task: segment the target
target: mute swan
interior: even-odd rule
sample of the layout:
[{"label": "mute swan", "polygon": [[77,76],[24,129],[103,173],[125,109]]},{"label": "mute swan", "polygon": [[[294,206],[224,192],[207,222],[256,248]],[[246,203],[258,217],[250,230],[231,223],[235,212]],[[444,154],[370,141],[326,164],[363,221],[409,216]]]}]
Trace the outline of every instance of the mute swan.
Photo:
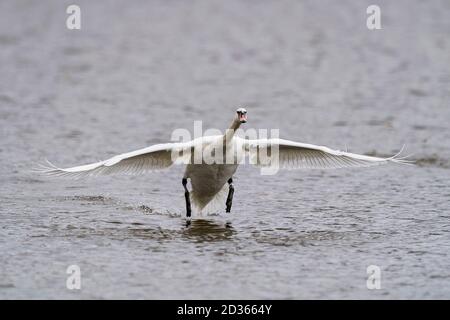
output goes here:
[{"label": "mute swan", "polygon": [[[270,167],[272,163],[265,160],[271,152],[277,156],[271,160],[280,168],[301,169],[317,169],[352,167],[362,167],[390,163],[388,162],[407,164],[412,162],[398,157],[401,151],[393,157],[383,158],[356,154],[334,150],[323,146],[319,146],[280,139],[244,139],[235,135],[235,131],[243,124],[247,122],[247,111],[243,108],[238,108],[229,129],[225,134],[198,138],[187,142],[159,144],[131,152],[118,155],[106,160],[90,164],[68,168],[59,168],[48,162],[49,166],[42,166],[38,171],[51,176],[65,176],[75,178],[108,174],[123,172],[136,174],[168,168],[173,164],[178,162],[185,163],[186,167],[182,182],[185,193],[186,215],[189,222],[191,215],[191,200],[200,211],[208,205],[212,200],[224,197],[227,192],[226,184],[228,184],[228,193],[226,199],[226,212],[230,212],[234,193],[233,176],[242,160],[243,155],[248,155],[252,160],[252,164],[261,167]],[[209,147],[214,151],[210,154],[217,156],[217,151],[224,150],[223,154],[218,156],[221,161],[211,162],[201,157],[200,162],[194,160],[194,155],[199,150],[203,151]],[[239,150],[243,150],[244,154],[228,152],[232,145]],[[232,161],[225,161],[226,154],[232,154]],[[188,178],[191,182],[191,192],[187,186]],[[264,150],[266,158],[262,157]],[[221,146],[217,149],[211,148]]]}]

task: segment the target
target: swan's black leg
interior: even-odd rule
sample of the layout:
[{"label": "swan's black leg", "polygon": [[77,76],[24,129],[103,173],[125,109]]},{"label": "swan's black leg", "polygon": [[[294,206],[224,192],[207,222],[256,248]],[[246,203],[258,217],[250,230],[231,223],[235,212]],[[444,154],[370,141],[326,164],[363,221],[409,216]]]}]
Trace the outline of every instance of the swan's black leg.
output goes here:
[{"label": "swan's black leg", "polygon": [[232,203],[234,192],[234,190],[233,181],[231,177],[228,181],[229,187],[229,191],[226,202],[226,211],[228,214],[231,210]]},{"label": "swan's black leg", "polygon": [[[185,190],[186,209],[186,214],[187,218],[190,218],[191,216],[191,208],[190,197],[189,192],[187,188],[187,178],[183,178],[182,181],[183,186]],[[189,225],[189,222],[188,223]]]}]

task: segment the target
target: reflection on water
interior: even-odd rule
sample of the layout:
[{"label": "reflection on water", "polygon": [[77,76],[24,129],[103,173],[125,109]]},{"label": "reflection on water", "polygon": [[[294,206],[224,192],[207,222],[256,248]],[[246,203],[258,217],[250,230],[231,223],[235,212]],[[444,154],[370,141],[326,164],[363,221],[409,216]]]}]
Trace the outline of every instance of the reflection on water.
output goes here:
[{"label": "reflection on water", "polygon": [[[175,241],[186,240],[192,242],[213,242],[230,240],[236,234],[236,230],[232,226],[231,222],[225,222],[212,219],[193,219],[190,225],[186,226],[184,218],[176,217],[177,224],[165,226],[142,222],[137,222],[132,220],[133,214],[128,222],[117,219],[95,219],[91,220],[87,223],[82,221],[75,221],[71,224],[62,226],[54,225],[47,226],[43,225],[38,226],[49,231],[46,233],[40,233],[32,236],[35,237],[52,237],[81,238],[106,237],[110,239],[121,240],[134,239],[164,241]],[[170,215],[159,214],[158,220],[170,218]],[[78,214],[83,213],[89,215],[96,214],[92,211],[78,211]],[[74,216],[74,212],[60,212],[58,213]],[[124,216],[130,217],[130,213],[124,211]],[[140,210],[134,213],[140,213]]]},{"label": "reflection on water", "polygon": [[205,219],[194,219],[189,226],[184,229],[182,233],[183,237],[189,240],[199,242],[204,242],[221,241],[230,240],[236,233],[230,222],[222,223],[211,220]]}]

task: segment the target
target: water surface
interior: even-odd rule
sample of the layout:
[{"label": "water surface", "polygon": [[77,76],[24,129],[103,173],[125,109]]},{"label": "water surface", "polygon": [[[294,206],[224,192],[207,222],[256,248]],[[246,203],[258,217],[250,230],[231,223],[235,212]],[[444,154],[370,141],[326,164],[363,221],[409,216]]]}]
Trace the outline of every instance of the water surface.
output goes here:
[{"label": "water surface", "polygon": [[[124,298],[282,298],[345,298],[450,298],[449,128],[450,64],[450,3],[446,1],[381,1],[383,30],[368,31],[365,23],[368,1],[200,1],[190,4],[179,1],[80,1],[83,28],[77,32],[65,29],[65,3],[60,1],[0,1],[0,299],[45,298],[55,299]],[[242,166],[234,179],[236,191],[232,214],[221,213],[194,221],[188,229],[184,224],[184,197],[181,181],[183,167],[139,177],[115,176],[82,181],[50,180],[28,173],[33,164],[48,158],[60,167],[87,163],[156,143],[168,141],[174,128],[193,128],[193,120],[203,120],[204,128],[226,129],[237,106],[246,105],[249,113],[248,128],[279,128],[283,138],[381,156],[392,155],[405,143],[419,165],[412,167],[395,165],[365,169],[326,171],[284,171],[275,176],[261,176],[256,168]],[[366,267],[373,264],[382,267],[381,291],[366,289]],[[67,267],[73,263],[81,267],[82,290],[66,290]]]}]

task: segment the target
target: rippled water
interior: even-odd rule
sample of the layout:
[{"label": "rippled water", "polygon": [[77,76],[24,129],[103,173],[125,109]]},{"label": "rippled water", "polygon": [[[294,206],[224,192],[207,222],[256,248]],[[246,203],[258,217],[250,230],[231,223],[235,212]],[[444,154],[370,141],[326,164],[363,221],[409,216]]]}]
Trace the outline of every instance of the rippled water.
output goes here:
[{"label": "rippled water", "polygon": [[[0,1],[0,261],[0,298],[354,298],[450,298],[449,146],[450,48],[450,2],[435,1],[381,1],[383,30],[368,31],[365,24],[368,1],[199,1],[190,4],[179,1],[77,1],[82,10],[82,31],[70,31],[65,28],[65,3],[60,1]],[[33,165],[47,157],[61,167],[86,163],[170,139],[172,129],[193,127],[193,120],[204,120],[204,128],[226,128],[237,105],[247,105],[250,128],[281,128],[281,137],[366,154],[393,155],[404,143],[417,161],[416,167],[394,165],[365,169],[326,171],[291,171],[263,177],[254,167],[240,167],[235,178],[235,198],[232,214],[218,213],[184,227],[183,167],[139,177],[118,176],[82,181],[48,180],[28,172]],[[66,290],[67,266],[75,264],[81,267],[82,290]],[[366,289],[366,267],[373,264],[381,267],[381,290]]]}]

